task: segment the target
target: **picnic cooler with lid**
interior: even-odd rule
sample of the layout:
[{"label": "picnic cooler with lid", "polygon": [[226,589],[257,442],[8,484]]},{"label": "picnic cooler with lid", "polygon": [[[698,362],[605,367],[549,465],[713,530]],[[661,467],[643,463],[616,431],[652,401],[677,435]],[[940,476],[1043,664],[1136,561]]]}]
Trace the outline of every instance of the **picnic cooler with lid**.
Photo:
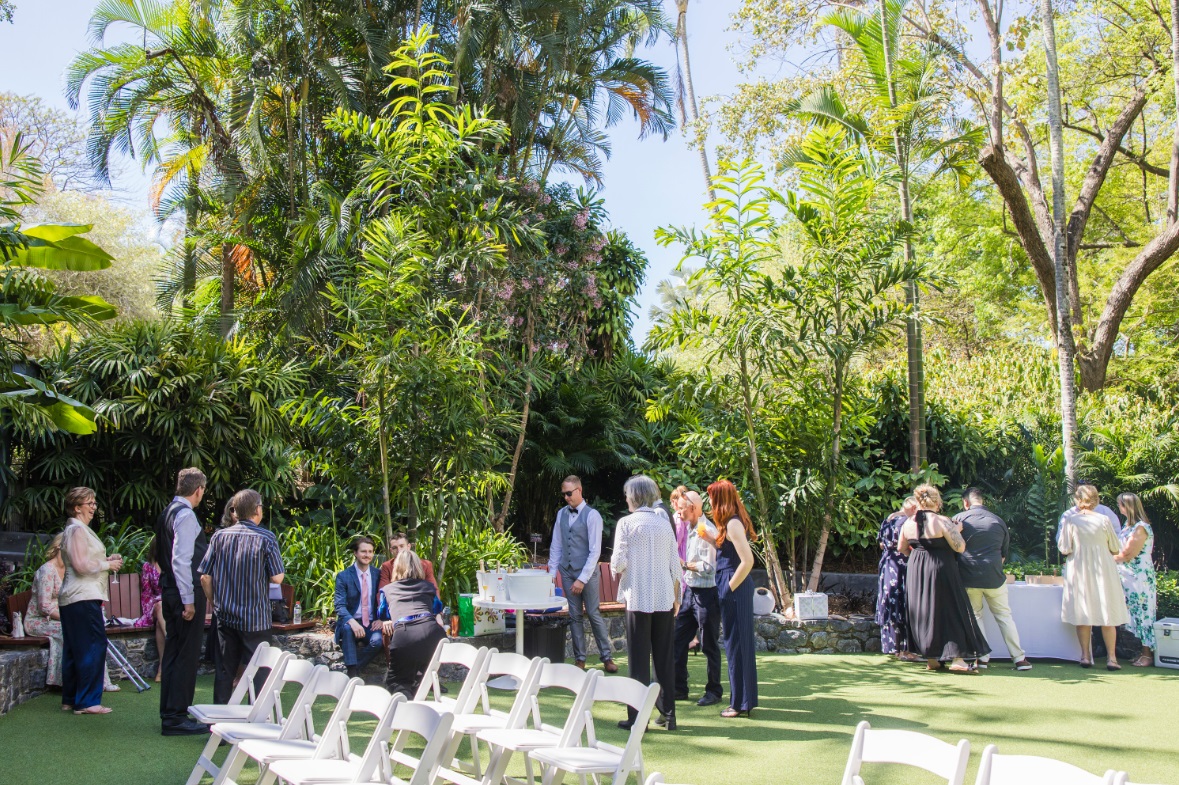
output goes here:
[{"label": "picnic cooler with lid", "polygon": [[1179,618],[1162,618],[1154,623],[1156,641],[1155,656],[1155,666],[1160,667],[1179,669]]}]

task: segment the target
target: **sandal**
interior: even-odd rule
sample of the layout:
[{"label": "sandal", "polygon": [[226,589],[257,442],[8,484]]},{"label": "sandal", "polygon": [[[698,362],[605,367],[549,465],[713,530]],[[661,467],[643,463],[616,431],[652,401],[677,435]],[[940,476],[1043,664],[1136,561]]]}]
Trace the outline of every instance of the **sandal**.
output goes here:
[{"label": "sandal", "polygon": [[1154,662],[1153,656],[1142,654],[1131,663],[1135,667],[1148,667],[1153,666]]},{"label": "sandal", "polygon": [[920,657],[910,652],[902,652],[897,655],[897,659],[902,662],[911,663],[922,661]]},{"label": "sandal", "polygon": [[954,673],[969,674],[974,675],[978,675],[982,672],[976,668],[973,668],[969,666],[963,667],[949,666],[947,670]]},{"label": "sandal", "polygon": [[109,714],[113,710],[109,707],[99,705],[97,706],[92,706],[85,709],[72,711],[74,715],[96,715]]},{"label": "sandal", "polygon": [[730,706],[721,712],[720,715],[723,718],[735,718],[743,716],[747,717],[751,717],[751,710],[739,711]]},{"label": "sandal", "polygon": [[1107,671],[1120,671],[1122,668],[1122,666],[1116,662],[1112,661],[1107,661],[1106,668]]},{"label": "sandal", "polygon": [[935,666],[931,666],[927,664],[925,669],[928,671],[940,671],[946,668],[945,663],[939,663]]},{"label": "sandal", "polygon": [[118,684],[112,684],[104,686],[103,691],[106,692],[117,692],[121,691],[121,688]]}]

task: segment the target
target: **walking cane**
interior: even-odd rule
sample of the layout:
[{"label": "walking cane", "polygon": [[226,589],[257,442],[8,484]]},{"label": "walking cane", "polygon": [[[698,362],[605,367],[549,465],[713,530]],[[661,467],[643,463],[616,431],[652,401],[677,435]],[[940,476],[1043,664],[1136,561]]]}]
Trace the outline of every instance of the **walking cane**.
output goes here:
[{"label": "walking cane", "polygon": [[131,664],[126,656],[118,647],[114,641],[108,639],[107,653],[117,669],[121,669],[126,677],[132,682],[138,693],[151,689],[151,685],[139,674]]}]

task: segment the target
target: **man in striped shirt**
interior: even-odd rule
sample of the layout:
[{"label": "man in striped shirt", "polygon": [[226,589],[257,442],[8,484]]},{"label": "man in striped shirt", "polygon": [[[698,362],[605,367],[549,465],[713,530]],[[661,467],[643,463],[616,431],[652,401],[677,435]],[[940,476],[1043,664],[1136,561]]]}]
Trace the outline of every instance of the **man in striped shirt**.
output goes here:
[{"label": "man in striped shirt", "polygon": [[268,585],[282,583],[284,570],[276,536],[260,526],[263,514],[262,499],[256,491],[247,489],[239,492],[230,500],[226,510],[229,525],[215,532],[209,542],[208,550],[200,566],[201,584],[218,617],[218,646],[214,687],[214,703],[228,703],[239,668],[249,660],[260,643],[270,642],[272,621]]}]

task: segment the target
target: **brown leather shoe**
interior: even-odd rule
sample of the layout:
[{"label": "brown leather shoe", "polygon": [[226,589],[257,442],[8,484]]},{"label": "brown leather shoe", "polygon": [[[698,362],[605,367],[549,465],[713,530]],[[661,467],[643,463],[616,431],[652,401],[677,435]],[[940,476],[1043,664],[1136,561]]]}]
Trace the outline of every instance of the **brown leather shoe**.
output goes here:
[{"label": "brown leather shoe", "polygon": [[603,667],[606,672],[611,673],[616,673],[620,670],[612,659],[610,660],[605,660],[603,663]]},{"label": "brown leather shoe", "polygon": [[576,660],[575,665],[582,670],[586,670],[586,662],[583,660]]}]

